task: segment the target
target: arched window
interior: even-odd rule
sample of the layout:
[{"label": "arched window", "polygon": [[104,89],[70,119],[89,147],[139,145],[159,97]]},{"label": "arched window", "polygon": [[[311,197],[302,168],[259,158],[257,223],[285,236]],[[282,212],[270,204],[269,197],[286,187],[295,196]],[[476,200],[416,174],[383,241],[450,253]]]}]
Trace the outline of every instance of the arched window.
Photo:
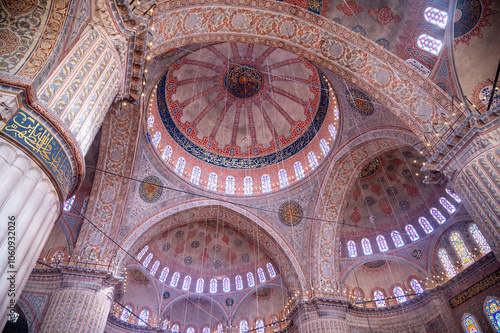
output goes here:
[{"label": "arched window", "polygon": [[424,11],[424,17],[426,21],[443,29],[445,30],[448,17],[448,13],[444,11],[442,11],[432,7],[427,7]]},{"label": "arched window", "polygon": [[485,306],[485,311],[492,324],[493,325],[496,332],[500,332],[500,303],[499,299],[491,297],[487,299]]},{"label": "arched window", "polygon": [[235,192],[235,178],[232,176],[227,176],[226,179],[225,193],[228,194],[234,194]]},{"label": "arched window", "polygon": [[148,118],[147,122],[148,128],[149,129],[151,129],[153,127],[154,121],[154,116],[152,115],[151,114]]},{"label": "arched window", "polygon": [[384,252],[388,251],[388,248],[386,240],[384,236],[380,235],[378,235],[376,239],[380,252]]},{"label": "arched window", "polygon": [[176,287],[178,283],[180,276],[181,275],[177,272],[175,272],[172,277],[170,284],[171,287]]},{"label": "arched window", "polygon": [[123,310],[121,316],[121,320],[127,322],[129,320],[132,310],[131,306],[129,305],[127,305]]},{"label": "arched window", "polygon": [[461,202],[461,198],[459,196],[448,189],[446,189],[446,193],[452,197],[457,203],[460,203]]},{"label": "arched window", "polygon": [[308,158],[309,163],[311,170],[315,169],[318,165],[317,159],[315,153],[313,152],[309,152],[307,156]]},{"label": "arched window", "polygon": [[411,279],[410,283],[413,290],[418,294],[423,293],[423,289],[417,279]]},{"label": "arched window", "polygon": [[463,265],[467,267],[468,266],[474,262],[474,260],[461,235],[459,232],[455,231],[450,234],[450,241],[453,247],[460,259]]},{"label": "arched window", "polygon": [[289,185],[289,182],[286,170],[284,169],[280,169],[278,173],[280,185],[281,188],[285,187]]},{"label": "arched window", "polygon": [[218,178],[217,174],[212,172],[212,173],[209,174],[208,182],[207,185],[207,189],[214,191],[217,191],[217,178]]},{"label": "arched window", "polygon": [[142,310],[139,317],[141,319],[138,321],[138,325],[141,326],[146,326],[149,318],[149,311],[145,309],[146,310]]},{"label": "arched window", "polygon": [[329,149],[330,149],[327,143],[324,139],[321,139],[320,142],[320,146],[322,151],[325,156],[329,153]]},{"label": "arched window", "polygon": [[356,245],[354,241],[350,240],[347,244],[348,254],[349,252],[349,257],[353,258],[358,256],[357,255]]},{"label": "arched window", "polygon": [[187,291],[189,290],[191,282],[191,278],[188,274],[187,276],[185,276],[182,287],[182,290]]},{"label": "arched window", "polygon": [[491,248],[484,237],[481,232],[478,228],[476,224],[471,224],[469,227],[469,231],[479,247],[482,254],[485,255],[490,252],[491,252]]},{"label": "arched window", "polygon": [[229,292],[230,290],[230,281],[228,277],[225,277],[223,280],[223,292]]},{"label": "arched window", "polygon": [[252,272],[248,272],[247,275],[247,279],[248,285],[249,287],[253,287],[255,286],[255,282],[253,273]]},{"label": "arched window", "polygon": [[220,322],[217,327],[217,333],[223,333],[223,326]]},{"label": "arched window", "polygon": [[168,161],[170,158],[172,154],[172,147],[168,145],[164,148],[162,155],[162,159],[166,161]]},{"label": "arched window", "polygon": [[434,231],[434,229],[429,222],[425,217],[420,217],[418,221],[423,230],[428,234]]},{"label": "arched window", "polygon": [[243,284],[242,279],[240,275],[237,275],[235,278],[236,289],[238,290],[242,290],[243,288]]},{"label": "arched window", "polygon": [[356,302],[358,306],[363,306],[362,301],[363,303],[363,297],[360,290],[358,289],[356,289],[353,293],[353,300],[355,304]]},{"label": "arched window", "polygon": [[152,139],[152,142],[155,147],[159,147],[158,146],[161,140],[161,134],[158,130],[154,135]]},{"label": "arched window", "polygon": [[178,324],[174,324],[172,327],[172,333],[178,333],[179,331],[179,326]]},{"label": "arched window", "polygon": [[337,134],[337,131],[335,127],[333,126],[335,125],[329,124],[328,129],[333,139],[335,139]]},{"label": "arched window", "polygon": [[303,178],[304,176],[304,174],[302,166],[300,162],[295,162],[294,165],[294,169],[296,176],[297,180],[299,180]]},{"label": "arched window", "polygon": [[210,328],[208,327],[204,327],[202,333],[210,333]]},{"label": "arched window", "polygon": [[163,323],[162,328],[163,330],[167,330],[168,329],[169,321],[167,318]]},{"label": "arched window", "polygon": [[150,274],[154,276],[155,276],[156,273],[158,269],[160,263],[159,261],[155,261],[155,262],[152,267],[150,271]]},{"label": "arched window", "polygon": [[262,268],[258,268],[258,270],[257,270],[260,283],[262,283],[266,282],[266,278],[264,272]]},{"label": "arched window", "polygon": [[189,327],[186,331],[186,333],[195,333],[195,329],[193,327]]},{"label": "arched window", "polygon": [[239,333],[247,333],[248,329],[248,325],[246,320],[242,320],[240,323],[239,328]]},{"label": "arched window", "polygon": [[373,253],[370,241],[366,238],[363,238],[361,241],[363,251],[364,255],[371,255]]},{"label": "arched window", "polygon": [[334,114],[336,119],[340,118],[339,117],[339,110],[337,106],[335,106],[334,109]]},{"label": "arched window", "polygon": [[451,278],[457,275],[457,274],[456,270],[451,261],[446,251],[446,250],[441,248],[438,252],[438,255],[442,264],[446,271],[449,278]]},{"label": "arched window", "polygon": [[398,303],[402,303],[407,301],[407,299],[403,290],[400,286],[396,286],[395,288],[394,286],[393,292],[398,302]]},{"label": "arched window", "polygon": [[272,278],[276,277],[276,273],[272,264],[271,263],[267,263],[267,269],[270,277]]},{"label": "arched window", "polygon": [[273,332],[277,332],[279,329],[279,325],[277,317],[273,316],[272,319],[272,326]]},{"label": "arched window", "polygon": [[443,216],[439,210],[433,207],[433,208],[430,209],[430,213],[439,224],[442,224],[446,222],[446,218]]},{"label": "arched window", "polygon": [[216,278],[212,278],[210,281],[209,290],[210,293],[217,293],[217,280]]},{"label": "arched window", "polygon": [[405,229],[407,233],[412,241],[417,241],[419,238],[419,236],[414,227],[410,224],[406,225]]},{"label": "arched window", "polygon": [[176,172],[177,173],[181,175],[183,174],[186,163],[186,161],[183,157],[179,157],[178,161],[177,162],[175,170]]},{"label": "arched window", "polygon": [[418,37],[417,42],[417,46],[421,49],[430,53],[437,56],[439,54],[443,44],[442,41],[432,37],[426,34],[423,34]]},{"label": "arched window", "polygon": [[385,298],[383,294],[380,290],[375,290],[373,296],[377,307],[386,307]]},{"label": "arched window", "polygon": [[264,322],[260,319],[256,321],[256,332],[259,333],[264,333]]},{"label": "arched window", "polygon": [[195,166],[192,170],[191,177],[190,179],[191,183],[196,184],[194,185],[199,185],[199,182],[201,174],[201,168],[197,166]]},{"label": "arched window", "polygon": [[165,282],[165,281],[167,277],[169,272],[169,268],[167,267],[165,267],[162,271],[159,279],[161,282]]},{"label": "arched window", "polygon": [[252,177],[248,176],[247,175],[244,179],[243,184],[244,182],[244,193],[245,195],[249,195],[253,194],[253,182]]},{"label": "arched window", "polygon": [[151,252],[146,258],[143,263],[143,266],[147,268],[149,264],[152,259],[153,255]]},{"label": "arched window", "polygon": [[391,233],[391,237],[394,243],[397,248],[404,246],[404,242],[399,232],[397,231],[392,231]]},{"label": "arched window", "polygon": [[442,197],[439,200],[441,204],[448,212],[448,213],[453,214],[456,210],[455,206],[454,206],[446,199]]},{"label": "arched window", "polygon": [[475,318],[471,315],[465,315],[463,319],[463,324],[464,328],[467,333],[480,333],[479,327],[476,322]]},{"label": "arched window", "polygon": [[198,293],[202,293],[203,291],[204,283],[204,279],[202,278],[198,278],[196,285],[196,290],[194,290]]},{"label": "arched window", "polygon": [[147,244],[139,253],[137,256],[137,257],[138,260],[142,259],[142,258],[148,250],[149,248],[149,247]]},{"label": "arched window", "polygon": [[262,174],[261,180],[262,192],[265,193],[270,192],[271,190],[271,181],[269,175],[265,174],[263,176]]},{"label": "arched window", "polygon": [[65,201],[64,205],[63,206],[63,210],[68,212],[70,211],[75,199],[75,195],[72,196],[72,197]]}]

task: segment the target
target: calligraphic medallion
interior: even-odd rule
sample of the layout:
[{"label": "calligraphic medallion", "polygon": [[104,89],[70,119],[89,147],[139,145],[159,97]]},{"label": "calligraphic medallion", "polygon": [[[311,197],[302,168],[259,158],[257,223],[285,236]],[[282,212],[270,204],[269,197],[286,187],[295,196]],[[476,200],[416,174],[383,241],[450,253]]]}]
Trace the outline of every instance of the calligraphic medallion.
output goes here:
[{"label": "calligraphic medallion", "polygon": [[162,193],[163,189],[161,180],[155,176],[149,176],[144,178],[139,188],[139,194],[142,200],[146,202],[151,203],[157,201],[160,197]]},{"label": "calligraphic medallion", "polygon": [[303,211],[301,206],[297,203],[293,201],[287,201],[280,206],[279,211],[279,218],[282,223],[289,226],[294,226],[298,224],[301,220],[303,216]]},{"label": "calligraphic medallion", "polygon": [[248,65],[235,65],[230,68],[226,73],[224,79],[224,84],[227,91],[232,95],[237,98],[250,98],[256,95],[261,89],[263,85],[263,79],[262,75],[259,70],[252,66]]}]

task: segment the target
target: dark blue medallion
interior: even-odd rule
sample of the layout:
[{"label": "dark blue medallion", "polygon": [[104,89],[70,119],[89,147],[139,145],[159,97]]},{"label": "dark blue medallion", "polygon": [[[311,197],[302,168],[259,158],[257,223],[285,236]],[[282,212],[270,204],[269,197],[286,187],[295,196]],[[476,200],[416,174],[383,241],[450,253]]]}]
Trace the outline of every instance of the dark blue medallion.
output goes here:
[{"label": "dark blue medallion", "polygon": [[233,65],[226,73],[224,79],[224,84],[227,91],[232,95],[237,98],[250,98],[256,95],[261,89],[263,85],[263,79],[262,75],[259,70],[252,66],[248,65]]}]

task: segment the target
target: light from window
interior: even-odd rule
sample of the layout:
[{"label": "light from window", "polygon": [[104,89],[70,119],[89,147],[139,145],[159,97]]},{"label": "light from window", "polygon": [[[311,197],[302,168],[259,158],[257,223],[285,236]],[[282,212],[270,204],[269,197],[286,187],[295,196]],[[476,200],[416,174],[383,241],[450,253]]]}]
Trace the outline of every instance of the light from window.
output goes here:
[{"label": "light from window", "polygon": [[321,139],[320,142],[320,146],[322,151],[325,156],[329,153],[329,149],[330,149],[327,143],[324,139]]},{"label": "light from window", "polygon": [[331,124],[329,124],[328,129],[333,139],[335,139],[337,134],[337,131],[335,127]]},{"label": "light from window", "polygon": [[404,242],[399,232],[397,231],[392,231],[391,233],[391,237],[394,243],[397,248],[404,246]]},{"label": "light from window", "polygon": [[262,283],[266,282],[266,278],[264,272],[262,268],[258,268],[257,272],[258,272],[259,279],[260,283]]},{"label": "light from window", "polygon": [[347,244],[348,254],[349,252],[349,257],[353,258],[358,256],[357,255],[356,245],[354,241],[350,240]]},{"label": "light from window", "polygon": [[190,179],[191,183],[196,184],[194,185],[199,185],[199,182],[201,174],[201,168],[197,166],[195,166],[192,170],[191,177]]},{"label": "light from window", "polygon": [[217,293],[217,279],[213,278],[210,280],[209,291],[211,293]]},{"label": "light from window", "polygon": [[183,174],[186,163],[186,161],[183,157],[179,157],[178,161],[177,162],[175,170],[176,172],[177,173],[181,175]]},{"label": "light from window", "polygon": [[470,315],[468,315],[464,317],[463,323],[466,329],[467,333],[479,333],[478,326],[475,321],[475,319]]},{"label": "light from window", "polygon": [[195,329],[193,327],[189,327],[186,332],[187,333],[195,333]]},{"label": "light from window", "polygon": [[155,275],[158,269],[160,263],[157,259],[153,265],[150,271],[150,273],[152,276],[156,276]]},{"label": "light from window", "polygon": [[167,277],[169,272],[169,268],[167,267],[165,267],[162,271],[159,279],[161,282],[165,282],[165,281]]},{"label": "light from window", "polygon": [[448,213],[453,214],[456,210],[455,206],[454,206],[446,199],[442,197],[439,200],[441,204],[448,212]]},{"label": "light from window", "polygon": [[153,127],[154,121],[154,116],[152,115],[151,114],[148,118],[147,122],[148,128],[149,129],[151,129]]},{"label": "light from window", "polygon": [[217,191],[217,178],[218,178],[217,174],[212,172],[212,173],[209,174],[208,182],[207,185],[207,189],[214,191]]},{"label": "light from window", "polygon": [[488,316],[494,327],[496,332],[500,332],[500,303],[499,299],[491,297],[487,299],[485,306],[485,311]]},{"label": "light from window", "polygon": [[353,297],[354,303],[357,303],[362,306],[363,298],[361,293],[359,289],[356,289],[353,294]]},{"label": "light from window", "polygon": [[121,316],[121,320],[127,322],[129,320],[132,310],[131,306],[129,305],[127,305],[123,310]]},{"label": "light from window", "polygon": [[424,11],[424,16],[426,21],[439,27],[445,30],[448,17],[448,13],[444,11],[442,11],[432,7],[427,7]]},{"label": "light from window", "polygon": [[469,227],[469,231],[479,247],[482,254],[485,255],[490,252],[491,252],[491,248],[484,237],[481,232],[478,228],[476,224],[471,224]]},{"label": "light from window", "polygon": [[162,159],[166,161],[168,161],[170,158],[172,154],[172,147],[168,145],[164,148],[162,155]]},{"label": "light from window", "polygon": [[228,194],[234,194],[235,192],[235,178],[232,176],[227,176],[226,179],[225,193]]},{"label": "light from window", "polygon": [[461,261],[463,265],[468,266],[474,262],[474,260],[461,235],[459,232],[455,231],[450,234],[450,241],[458,256],[459,256]]},{"label": "light from window", "polygon": [[182,290],[187,291],[189,290],[191,282],[191,278],[188,274],[187,276],[185,276],[182,287]]},{"label": "light from window", "polygon": [[302,166],[300,162],[295,162],[294,165],[294,169],[296,176],[297,180],[299,180],[303,178],[304,176],[304,174]]},{"label": "light from window", "polygon": [[449,278],[451,278],[457,275],[457,274],[456,270],[451,261],[445,249],[439,249],[438,254],[439,257],[441,262],[442,263]]},{"label": "light from window", "polygon": [[238,290],[242,290],[243,289],[243,285],[241,276],[239,275],[238,274],[235,278],[236,289]]},{"label": "light from window", "polygon": [[289,185],[289,182],[286,170],[284,169],[280,169],[278,173],[280,185],[281,188],[285,187]]},{"label": "light from window", "polygon": [[142,258],[148,250],[149,246],[147,244],[140,252],[137,256],[138,261],[139,260],[142,259]]},{"label": "light from window", "polygon": [[340,118],[339,117],[339,110],[337,106],[335,106],[334,109],[334,114],[336,119]]},{"label": "light from window", "polygon": [[166,319],[163,324],[162,329],[167,330],[168,328],[169,321],[170,320]]},{"label": "light from window", "polygon": [[217,333],[223,333],[223,326],[220,322],[217,327]]},{"label": "light from window", "polygon": [[384,236],[380,235],[378,235],[376,239],[380,252],[384,252],[388,251],[388,248],[386,240]]},{"label": "light from window", "polygon": [[448,189],[446,189],[447,194],[451,196],[457,203],[460,203],[461,202],[461,198],[459,196]]},{"label": "light from window", "polygon": [[253,194],[253,182],[252,177],[248,176],[247,175],[244,179],[244,193],[245,195],[249,195]]},{"label": "light from window", "polygon": [[273,332],[277,332],[279,329],[279,325],[277,317],[273,316],[272,319],[272,324]]},{"label": "light from window", "polygon": [[208,327],[204,327],[202,333],[210,333],[210,328]]},{"label": "light from window", "polygon": [[363,238],[361,241],[363,251],[364,255],[371,255],[373,253],[370,241],[366,238]]},{"label": "light from window", "polygon": [[161,134],[158,130],[154,135],[152,139],[152,142],[155,147],[159,147],[158,146],[161,140]]},{"label": "light from window", "polygon": [[426,34],[423,34],[418,37],[417,42],[417,46],[421,49],[430,53],[437,56],[439,54],[443,44],[441,40],[436,39]]},{"label": "light from window", "polygon": [[411,240],[412,241],[417,241],[419,238],[419,236],[414,227],[410,224],[409,224],[407,225],[406,225],[405,229],[407,233]]},{"label": "light from window", "polygon": [[428,234],[434,231],[434,229],[429,222],[425,217],[420,217],[419,220],[418,219],[420,225],[425,232],[427,234]]},{"label": "light from window", "polygon": [[260,319],[256,321],[256,332],[259,333],[264,333],[264,322]]},{"label": "light from window", "polygon": [[149,264],[152,259],[153,255],[151,252],[149,255],[148,253],[148,255],[144,261],[143,264],[144,267],[147,268]]},{"label": "light from window", "polygon": [[313,152],[309,152],[307,156],[308,156],[308,159],[311,170],[315,169],[318,165],[317,159],[315,153]]},{"label": "light from window", "polygon": [[407,301],[407,299],[404,292],[402,288],[398,286],[395,286],[393,290],[394,295],[395,295],[398,302],[399,303],[403,303]]},{"label": "light from window", "polygon": [[271,190],[271,181],[269,175],[265,174],[263,176],[262,174],[261,180],[262,192],[265,193],[270,192]]},{"label": "light from window", "polygon": [[204,279],[202,278],[198,278],[196,285],[196,292],[198,293],[202,293],[203,291],[204,283]]},{"label": "light from window", "polygon": [[223,292],[229,292],[230,290],[230,281],[228,277],[225,277],[223,280]]},{"label": "light from window", "polygon": [[239,333],[247,333],[248,329],[248,325],[246,320],[243,320],[240,322]]},{"label": "light from window", "polygon": [[248,272],[247,275],[247,279],[248,285],[249,287],[253,287],[255,286],[255,282],[253,273],[252,272]]},{"label": "light from window", "polygon": [[138,321],[138,325],[141,326],[146,326],[149,318],[149,311],[147,310],[142,310],[139,317],[141,319]]},{"label": "light from window", "polygon": [[446,222],[446,218],[442,215],[440,211],[433,207],[433,208],[430,209],[430,213],[439,224],[442,224]]},{"label": "light from window", "polygon": [[63,210],[68,212],[70,211],[75,199],[75,195],[72,196],[72,197],[67,200],[66,201],[63,206]]},{"label": "light from window", "polygon": [[377,307],[386,307],[385,298],[383,294],[380,290],[375,290],[374,292],[374,296],[375,302]]},{"label": "light from window", "polygon": [[423,293],[423,289],[420,284],[416,279],[411,279],[410,283],[411,285],[411,286],[416,293],[419,294]]},{"label": "light from window", "polygon": [[178,283],[180,276],[181,275],[177,272],[175,272],[172,277],[170,284],[171,287],[176,287]]},{"label": "light from window", "polygon": [[172,333],[178,333],[179,331],[179,326],[178,324],[174,324],[172,327]]},{"label": "light from window", "polygon": [[276,273],[272,264],[271,263],[267,263],[267,269],[270,277],[272,278],[276,277]]}]

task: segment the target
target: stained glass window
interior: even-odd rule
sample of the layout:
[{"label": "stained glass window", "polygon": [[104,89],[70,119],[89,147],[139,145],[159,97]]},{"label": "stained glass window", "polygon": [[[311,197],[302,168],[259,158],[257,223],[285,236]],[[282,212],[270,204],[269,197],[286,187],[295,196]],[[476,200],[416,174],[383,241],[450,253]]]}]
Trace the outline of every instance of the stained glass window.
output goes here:
[{"label": "stained glass window", "polygon": [[264,322],[260,319],[256,321],[256,332],[259,333],[264,333]]},{"label": "stained glass window", "polygon": [[152,115],[151,114],[148,118],[147,122],[148,128],[149,129],[151,129],[153,127],[154,121],[154,116]]},{"label": "stained glass window", "polygon": [[155,147],[159,147],[158,146],[161,140],[161,134],[158,130],[154,135],[152,139],[152,142]]},{"label": "stained glass window", "polygon": [[174,324],[172,327],[172,333],[178,333],[179,331],[179,326],[178,324]]},{"label": "stained glass window", "polygon": [[376,239],[380,252],[384,252],[388,251],[388,248],[386,240],[384,236],[380,235],[378,235]]},{"label": "stained glass window", "polygon": [[182,290],[187,291],[189,290],[191,282],[191,278],[188,274],[187,276],[185,276],[182,287]]},{"label": "stained glass window", "polygon": [[450,241],[457,254],[460,258],[460,259],[463,264],[463,265],[468,266],[474,262],[474,260],[461,235],[459,232],[455,231],[450,234]]},{"label": "stained glass window", "polygon": [[204,283],[204,279],[202,278],[198,278],[196,285],[196,292],[198,293],[202,293],[203,291]]},{"label": "stained glass window", "polygon": [[195,333],[195,329],[193,327],[189,327],[186,331],[186,333]]},{"label": "stained glass window", "polygon": [[75,199],[75,195],[72,196],[72,197],[65,201],[64,205],[63,206],[63,210],[68,212],[70,211]]},{"label": "stained glass window", "polygon": [[170,284],[171,287],[176,287],[178,283],[180,275],[178,272],[175,272],[172,277]]},{"label": "stained glass window", "polygon": [[349,257],[354,258],[352,257],[357,257],[357,252],[356,245],[354,241],[350,240],[347,244],[348,254],[349,252]]},{"label": "stained glass window", "polygon": [[354,303],[358,303],[358,305],[362,306],[363,298],[363,297],[359,289],[356,289],[353,293],[353,297]]},{"label": "stained glass window", "polygon": [[123,310],[121,316],[121,320],[124,321],[128,321],[132,311],[132,309],[130,305],[127,305]]},{"label": "stained glass window", "polygon": [[410,284],[414,291],[419,294],[422,293],[423,293],[423,289],[420,284],[416,279],[411,279]]},{"label": "stained glass window", "polygon": [[253,192],[253,182],[252,177],[248,176],[246,178],[245,176],[243,183],[244,181],[244,194],[247,195],[251,195]]},{"label": "stained glass window", "polygon": [[385,298],[383,294],[380,290],[375,290],[374,292],[374,296],[375,302],[377,307],[386,307]]},{"label": "stained glass window", "polygon": [[216,293],[217,291],[217,279],[213,278],[210,280],[209,291],[211,293]]},{"label": "stained glass window", "polygon": [[463,320],[463,324],[465,328],[467,333],[479,333],[478,326],[476,323],[475,318],[470,315],[466,315]]},{"label": "stained glass window", "polygon": [[397,231],[392,231],[391,233],[391,237],[394,243],[397,248],[404,246],[404,242],[399,232]]},{"label": "stained glass window", "polygon": [[439,55],[441,49],[443,44],[442,41],[432,37],[426,34],[423,34],[418,37],[417,42],[417,46],[423,50],[428,52],[434,55]]},{"label": "stained glass window", "polygon": [[235,278],[236,289],[238,290],[242,290],[243,288],[243,284],[242,279],[240,275],[237,275]]},{"label": "stained glass window", "polygon": [[424,11],[424,16],[426,21],[439,27],[445,30],[448,17],[448,13],[444,11],[442,11],[432,7],[427,7]]},{"label": "stained glass window", "polygon": [[429,222],[425,217],[420,217],[418,221],[423,230],[428,234],[434,231],[434,229]]},{"label": "stained glass window", "polygon": [[488,316],[494,327],[496,332],[500,332],[500,303],[499,299],[495,298],[488,298],[485,305],[485,311]]},{"label": "stained glass window", "polygon": [[179,157],[178,161],[177,162],[175,170],[177,173],[182,175],[183,174],[186,163],[186,161],[183,157]]},{"label": "stained glass window", "polygon": [[271,263],[267,263],[267,269],[270,277],[272,278],[276,277],[276,273],[272,264]]},{"label": "stained glass window", "polygon": [[60,265],[63,261],[64,257],[64,252],[60,250],[56,251],[52,257],[51,264],[55,266],[56,266]]},{"label": "stained glass window", "polygon": [[309,152],[307,156],[308,156],[308,158],[309,164],[311,169],[315,169],[318,165],[317,159],[315,153],[313,152]]},{"label": "stained glass window", "polygon": [[255,286],[255,282],[253,273],[252,272],[248,272],[247,275],[247,279],[248,285],[249,287],[253,287]]},{"label": "stained glass window", "polygon": [[327,143],[324,139],[321,139],[320,142],[320,146],[322,151],[325,156],[329,153],[329,149],[330,149]]},{"label": "stained glass window", "polygon": [[157,261],[155,261],[150,271],[150,274],[154,276],[155,276],[156,273],[158,269],[160,263],[157,259]]},{"label": "stained glass window", "polygon": [[223,292],[229,292],[230,290],[230,281],[228,277],[225,277],[223,280]]},{"label": "stained glass window", "polygon": [[246,320],[243,320],[240,322],[239,333],[247,333],[248,329],[248,325]]},{"label": "stained glass window", "polygon": [[438,254],[439,258],[445,269],[449,278],[455,277],[457,273],[455,268],[452,263],[445,249],[439,249]]},{"label": "stained glass window", "polygon": [[212,173],[209,174],[208,182],[207,185],[207,189],[214,191],[218,190],[217,189],[217,178],[218,178],[217,174],[212,172]]},{"label": "stained glass window", "polygon": [[191,174],[191,178],[190,179],[191,183],[196,184],[194,185],[199,185],[200,175],[201,177],[201,168],[197,166],[195,166],[192,170]]},{"label": "stained glass window", "polygon": [[261,180],[262,192],[265,193],[270,192],[271,190],[271,181],[269,175],[265,174],[263,176],[262,174]]},{"label": "stained glass window", "polygon": [[210,328],[208,327],[204,327],[202,333],[210,333]]},{"label": "stained glass window", "polygon": [[159,279],[161,282],[165,282],[165,281],[167,277],[169,272],[169,268],[167,267],[165,267],[162,271]]},{"label": "stained glass window", "polygon": [[225,193],[228,194],[234,194],[235,192],[235,178],[232,176],[227,176],[226,179]]},{"label": "stained glass window", "polygon": [[162,155],[162,159],[166,161],[168,161],[170,158],[172,154],[172,147],[168,145],[164,148]]},{"label": "stained glass window", "polygon": [[395,295],[398,302],[398,303],[402,303],[407,301],[407,299],[403,290],[400,286],[395,286],[393,290],[394,295]]},{"label": "stained glass window", "polygon": [[457,203],[460,203],[461,202],[461,198],[459,196],[448,189],[446,189],[446,193],[452,197]]},{"label": "stained glass window", "polygon": [[266,278],[264,272],[262,268],[258,268],[258,270],[257,270],[260,283],[262,283],[266,282]]},{"label": "stained glass window", "polygon": [[408,235],[412,241],[417,241],[419,238],[419,236],[414,227],[410,224],[406,225],[405,229]]},{"label": "stained glass window", "polygon": [[335,139],[337,134],[337,131],[335,127],[331,124],[329,124],[328,129],[333,139]]},{"label": "stained glass window", "polygon": [[217,333],[223,333],[223,326],[220,322],[217,327]]},{"label": "stained glass window", "polygon": [[439,210],[433,207],[433,208],[430,209],[430,213],[439,224],[444,224],[442,223],[446,222],[446,218],[443,216]]},{"label": "stained glass window", "polygon": [[149,318],[149,311],[145,309],[146,310],[142,310],[139,317],[141,319],[138,321],[138,325],[141,326],[146,326],[147,323]]},{"label": "stained glass window", "polygon": [[338,120],[339,116],[339,110],[337,106],[334,107],[334,112],[335,118],[337,118]]},{"label": "stained glass window", "polygon": [[279,329],[279,325],[277,317],[273,316],[272,319],[272,324],[273,332],[277,332]]},{"label": "stained glass window", "polygon": [[140,260],[148,250],[149,246],[147,244],[139,253],[137,256],[137,259]]},{"label": "stained glass window", "polygon": [[154,254],[150,253],[143,262],[143,266],[147,268],[149,264],[152,259],[153,255]]},{"label": "stained glass window", "polygon": [[469,231],[479,247],[482,254],[484,255],[490,252],[491,252],[491,248],[484,237],[481,232],[478,228],[476,224],[471,224],[469,227]]},{"label": "stained glass window", "polygon": [[294,169],[296,176],[297,180],[299,180],[303,178],[304,176],[304,174],[302,166],[300,162],[295,162],[294,165]]},{"label": "stained glass window", "polygon": [[448,213],[453,214],[456,210],[455,206],[451,204],[448,200],[442,197],[439,200],[441,204],[448,212]]},{"label": "stained glass window", "polygon": [[289,182],[286,170],[284,169],[280,169],[278,173],[280,185],[281,188],[289,185]]},{"label": "stained glass window", "polygon": [[169,321],[170,320],[166,319],[163,324],[162,329],[167,330],[168,328]]},{"label": "stained glass window", "polygon": [[370,241],[366,238],[363,238],[361,241],[363,252],[366,255],[371,255],[373,253]]}]

